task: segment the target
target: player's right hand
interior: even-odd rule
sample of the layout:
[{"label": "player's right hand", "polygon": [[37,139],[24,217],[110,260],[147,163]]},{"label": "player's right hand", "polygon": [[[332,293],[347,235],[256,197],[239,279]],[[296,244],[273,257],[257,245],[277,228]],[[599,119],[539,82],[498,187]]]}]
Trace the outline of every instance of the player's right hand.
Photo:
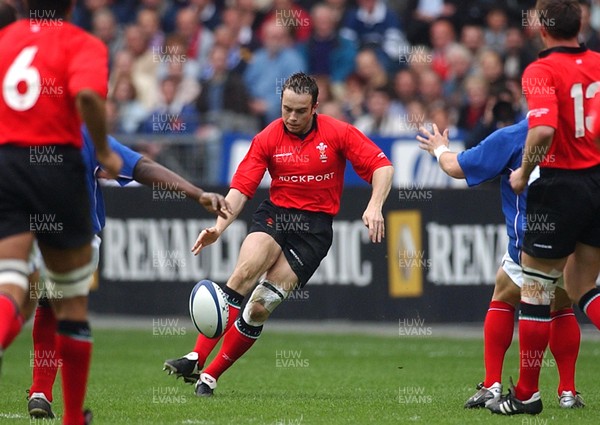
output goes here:
[{"label": "player's right hand", "polygon": [[201,250],[205,247],[215,242],[219,237],[221,233],[216,227],[211,227],[205,229],[201,231],[192,249],[192,253],[194,253],[194,255],[198,255]]},{"label": "player's right hand", "polygon": [[121,157],[117,153],[110,149],[105,152],[97,152],[97,158],[102,168],[110,178],[116,179],[118,177],[123,165],[123,161]]}]

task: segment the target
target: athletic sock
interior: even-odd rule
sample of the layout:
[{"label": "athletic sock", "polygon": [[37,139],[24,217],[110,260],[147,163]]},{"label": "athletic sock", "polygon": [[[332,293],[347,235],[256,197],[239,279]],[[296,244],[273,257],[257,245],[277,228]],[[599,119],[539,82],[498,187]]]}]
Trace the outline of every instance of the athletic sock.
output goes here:
[{"label": "athletic sock", "polygon": [[10,296],[8,294],[0,293],[0,349],[6,349],[9,345],[10,332],[13,322],[19,313],[18,307],[14,299]]},{"label": "athletic sock", "polygon": [[550,331],[550,305],[536,305],[520,302],[519,331],[520,355],[520,371],[518,383],[515,389],[515,394],[518,399],[522,401],[528,400],[534,393],[538,391],[539,377],[541,367],[545,350],[548,344]]},{"label": "athletic sock", "polygon": [[511,345],[514,329],[514,314],[515,308],[511,305],[505,302],[499,301],[491,301],[486,316],[484,324],[484,353],[485,375],[484,385],[487,389],[496,382],[502,382],[502,374],[503,364],[506,352]]},{"label": "athletic sock", "polygon": [[19,334],[25,321],[25,319],[22,314],[17,314],[14,318],[14,319],[9,330],[6,341],[6,345],[7,347],[11,345],[11,344],[14,340]]},{"label": "athletic sock", "polygon": [[56,339],[57,350],[62,362],[61,366],[64,407],[63,425],[84,425],[83,405],[85,397],[91,358],[92,346],[91,334],[88,322],[64,321],[59,321]]},{"label": "athletic sock", "polygon": [[581,297],[579,304],[580,309],[583,311],[597,328],[600,329],[600,289],[594,288]]},{"label": "athletic sock", "polygon": [[259,337],[262,331],[263,326],[255,326],[249,325],[243,318],[241,314],[236,321],[234,326],[226,333],[223,339],[223,343],[217,355],[204,371],[208,375],[216,380],[238,359],[249,350]]},{"label": "athletic sock", "polygon": [[33,325],[33,354],[34,358],[32,375],[33,379],[32,385],[30,389],[30,394],[37,393],[43,393],[50,402],[53,398],[52,394],[53,386],[57,374],[59,357],[56,347],[56,342],[57,322],[53,311],[47,301],[40,300],[40,303],[36,310]]},{"label": "athletic sock", "polygon": [[576,393],[575,380],[575,368],[580,346],[580,329],[572,308],[568,308],[559,311],[553,312],[551,321],[549,346],[552,353],[557,364],[560,379],[558,389],[559,396],[564,391],[570,391],[574,394]]},{"label": "athletic sock", "polygon": [[198,368],[202,369],[208,357],[223,335],[230,329],[237,319],[244,296],[226,286],[222,288],[225,294],[228,305],[228,320],[221,336],[214,338],[209,338],[200,333],[198,336],[193,351],[198,354]]}]

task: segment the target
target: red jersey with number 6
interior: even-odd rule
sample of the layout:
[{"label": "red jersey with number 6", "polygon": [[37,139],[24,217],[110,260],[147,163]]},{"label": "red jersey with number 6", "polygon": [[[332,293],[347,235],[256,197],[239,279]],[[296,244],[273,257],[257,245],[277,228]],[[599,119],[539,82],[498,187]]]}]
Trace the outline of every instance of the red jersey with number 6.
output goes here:
[{"label": "red jersey with number 6", "polygon": [[108,52],[102,42],[74,25],[61,20],[45,20],[39,23],[24,19],[5,27],[0,32],[0,121],[0,144],[12,143],[21,146],[31,146],[57,144],[82,146],[80,123],[75,102],[76,94],[83,89],[92,89],[104,98],[107,92],[108,66]]},{"label": "red jersey with number 6", "polygon": [[540,58],[525,69],[522,79],[522,87],[529,106],[529,129],[542,125],[553,127],[556,131],[549,151],[539,167],[567,169],[584,169],[600,164],[600,151],[596,148],[593,137],[592,102],[600,88],[600,54],[582,46],[577,48],[573,47],[559,47],[548,49],[540,53]]},{"label": "red jersey with number 6", "polygon": [[318,212],[323,212],[333,215],[338,214],[343,186],[346,161],[348,159],[359,176],[370,183],[375,169],[392,164],[379,147],[353,126],[325,115],[315,115],[312,129],[303,140],[287,131],[281,118],[274,121],[254,137],[248,152],[238,167],[232,179],[231,188],[235,188],[248,197],[252,198],[266,171],[271,175],[270,199],[276,206]]}]

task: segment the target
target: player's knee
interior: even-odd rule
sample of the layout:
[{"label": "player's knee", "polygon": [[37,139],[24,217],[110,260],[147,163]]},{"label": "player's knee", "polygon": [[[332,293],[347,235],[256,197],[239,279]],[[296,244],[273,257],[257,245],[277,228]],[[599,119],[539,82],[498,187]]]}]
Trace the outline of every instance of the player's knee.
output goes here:
[{"label": "player's knee", "polygon": [[65,273],[59,273],[48,269],[47,274],[48,278],[45,283],[45,291],[49,299],[65,299],[79,297],[86,297],[93,280],[93,274],[95,270],[95,261],[91,261],[85,265]]},{"label": "player's knee", "polygon": [[28,263],[26,261],[17,259],[0,259],[0,285],[14,285],[20,287],[25,293],[29,288],[29,278],[28,278],[30,271]]},{"label": "player's knee", "polygon": [[279,287],[274,283],[264,280],[254,290],[244,310],[244,319],[250,324],[256,326],[262,325],[279,304],[287,297],[288,293],[289,292]]},{"label": "player's knee", "polygon": [[248,309],[248,316],[251,321],[255,323],[263,323],[267,321],[271,313],[262,305],[255,302],[250,305]]},{"label": "player's knee", "polygon": [[237,266],[230,278],[228,282],[228,286],[231,286],[235,290],[241,293],[248,293],[244,290],[248,288],[248,292],[255,283],[257,279],[256,272],[252,266],[246,263],[242,263]]}]

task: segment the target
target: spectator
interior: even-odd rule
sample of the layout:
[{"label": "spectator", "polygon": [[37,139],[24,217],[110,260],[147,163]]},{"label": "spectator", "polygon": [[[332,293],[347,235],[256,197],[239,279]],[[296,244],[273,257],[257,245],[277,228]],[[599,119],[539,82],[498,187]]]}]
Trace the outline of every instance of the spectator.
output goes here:
[{"label": "spectator", "polygon": [[225,47],[218,44],[211,50],[209,73],[201,82],[202,89],[196,101],[197,109],[201,115],[200,124],[217,126],[224,131],[236,131],[253,133],[258,130],[256,123],[248,120],[247,116],[250,112],[250,98],[242,77],[238,74],[229,70],[227,62],[228,51]]},{"label": "spectator", "polygon": [[252,113],[261,119],[263,124],[269,123],[281,115],[280,99],[281,95],[281,88],[286,78],[296,72],[305,70],[305,64],[299,53],[291,47],[292,41],[287,28],[277,25],[276,21],[272,21],[264,27],[264,47],[256,51],[244,74],[244,80],[250,92]]},{"label": "spectator", "polygon": [[160,26],[160,16],[156,10],[148,9],[139,9],[137,16],[137,23],[140,27],[149,41],[149,48],[154,52],[164,45],[165,39],[165,35]]},{"label": "spectator", "polygon": [[370,49],[366,49],[359,52],[356,56],[356,74],[365,82],[367,89],[374,89],[378,87],[384,86],[389,84],[389,78],[387,72],[379,60],[378,57],[374,51]]},{"label": "spectator", "polygon": [[346,81],[344,95],[340,98],[342,110],[351,122],[355,121],[358,117],[363,115],[366,110],[365,104],[366,100],[366,85],[364,80],[355,73],[350,75]]},{"label": "spectator", "polygon": [[411,50],[411,54],[406,59],[410,69],[417,75],[420,75],[421,73],[432,69],[433,59],[433,53],[427,46],[423,46],[414,46]]},{"label": "spectator", "polygon": [[176,27],[174,33],[182,37],[185,42],[187,47],[186,52],[187,57],[196,61],[201,68],[206,65],[209,53],[212,47],[214,41],[212,32],[202,25],[199,19],[198,12],[191,7],[187,7],[178,11],[176,17]]},{"label": "spectator", "polygon": [[269,22],[274,21],[281,26],[288,27],[296,43],[304,43],[309,39],[311,32],[311,21],[309,13],[304,9],[296,4],[291,0],[273,0],[273,5],[270,11],[264,17],[260,28],[259,37],[263,39],[264,25],[269,25]]},{"label": "spectator", "polygon": [[114,89],[110,94],[110,98],[113,100],[118,111],[118,119],[115,124],[119,133],[133,134],[138,131],[140,124],[148,117],[148,112],[138,100],[136,90],[130,75],[124,74],[119,77],[115,83]]},{"label": "spectator", "polygon": [[418,76],[410,69],[403,69],[396,73],[393,80],[394,96],[395,99],[394,104],[394,108],[400,112],[398,113],[404,113],[407,104],[417,98],[418,92]]},{"label": "spectator", "polygon": [[429,121],[437,126],[442,132],[446,129],[448,129],[451,140],[462,139],[462,134],[456,126],[452,123],[451,114],[451,109],[448,104],[443,101],[438,101],[430,104],[427,108],[427,116]]},{"label": "spectator", "polygon": [[253,32],[251,26],[254,18],[254,11],[247,12],[235,7],[229,7],[224,10],[222,16],[223,25],[229,28],[240,49],[240,54],[243,62],[248,63],[250,60],[252,52],[260,47],[260,42]]},{"label": "spectator", "polygon": [[462,27],[461,32],[461,44],[468,49],[473,57],[477,57],[485,45],[484,29],[481,25],[473,23],[467,23]]},{"label": "spectator", "polygon": [[311,10],[312,24],[313,22],[312,31],[310,37],[305,43],[299,46],[299,50],[303,56],[307,67],[308,73],[315,76],[327,76],[333,84],[342,84],[346,79],[354,70],[354,59],[357,52],[355,43],[338,35],[336,31],[335,11],[329,6],[325,4],[318,4]]},{"label": "spectator", "polygon": [[412,2],[414,7],[407,11],[411,17],[407,26],[407,36],[410,43],[415,44],[423,45],[428,43],[427,33],[429,34],[431,24],[436,20],[440,18],[450,18],[455,14],[456,8],[453,4],[442,0],[417,0]]},{"label": "spectator", "polygon": [[339,28],[345,15],[347,8],[347,0],[324,0],[324,4],[328,5],[334,12],[336,23],[336,28]]},{"label": "spectator", "polygon": [[580,0],[580,6],[582,11],[581,20],[581,27],[579,35],[579,41],[585,43],[588,48],[595,51],[600,51],[600,38],[597,31],[591,26],[591,6],[589,0]]},{"label": "spectator", "polygon": [[249,57],[242,49],[232,28],[226,25],[220,25],[215,29],[214,34],[215,44],[224,47],[227,53],[227,69],[241,75],[245,70],[247,66],[247,61]]},{"label": "spectator", "polygon": [[494,50],[500,54],[504,53],[505,40],[506,36],[506,31],[508,24],[508,17],[506,11],[501,7],[492,7],[486,15],[485,43],[488,48]]},{"label": "spectator", "polygon": [[132,56],[131,73],[132,80],[139,98],[143,105],[149,109],[155,103],[158,93],[157,88],[158,84],[156,75],[157,75],[158,62],[149,48],[149,40],[139,25],[134,24],[127,27],[125,31],[125,47]]},{"label": "spectator", "polygon": [[503,70],[504,70],[501,55],[495,51],[491,50],[487,50],[480,55],[479,60],[479,68],[483,77],[487,82],[489,86],[489,92],[493,95],[497,95],[505,86],[505,78]]},{"label": "spectator", "polygon": [[330,116],[337,119],[345,122],[349,122],[348,117],[344,113],[342,108],[339,102],[333,101],[329,101],[323,103],[319,105],[319,113]]},{"label": "spectator", "polygon": [[510,91],[505,89],[496,96],[492,96],[487,100],[485,112],[477,124],[465,139],[465,148],[468,149],[476,145],[496,130],[500,128],[515,124],[520,118],[513,107],[514,100]]},{"label": "spectator", "polygon": [[181,35],[175,34],[171,34],[166,39],[164,45],[159,50],[159,54],[155,56],[155,60],[160,63],[158,70],[158,77],[161,78],[168,74],[168,70],[172,63],[177,62],[182,64],[182,71],[185,78],[190,78],[196,80],[200,78],[201,70],[199,62],[196,60],[187,56],[187,44],[185,40]]},{"label": "spectator", "polygon": [[191,8],[195,9],[204,27],[213,32],[221,23],[221,11],[216,5],[214,0],[189,0],[190,6]]},{"label": "spectator", "polygon": [[410,51],[410,47],[401,30],[399,20],[393,11],[389,9],[383,0],[357,0],[358,8],[350,9],[344,18],[340,35],[357,44],[359,49],[370,48],[374,50],[386,70],[395,71],[400,65],[400,59]]},{"label": "spectator", "polygon": [[444,99],[447,101],[449,106],[453,108],[459,108],[466,99],[464,95],[463,85],[466,78],[470,73],[472,69],[473,59],[471,52],[468,48],[460,44],[454,44],[448,50],[447,55],[447,59],[449,67],[448,77],[443,86]]},{"label": "spectator", "polygon": [[465,89],[467,97],[467,101],[460,108],[457,126],[468,133],[473,130],[483,115],[485,110],[488,96],[488,83],[483,77],[477,76],[469,76],[465,82]]},{"label": "spectator", "polygon": [[181,79],[176,76],[166,76],[160,83],[160,92],[157,103],[150,113],[146,120],[142,124],[140,128],[141,133],[148,134],[170,134],[177,133],[184,134],[197,129],[198,116],[190,115],[183,116],[181,113],[184,105],[181,101],[177,100],[177,96],[181,83]]},{"label": "spectator", "polygon": [[449,67],[446,56],[448,48],[456,42],[456,35],[453,25],[449,19],[439,19],[432,23],[430,30],[430,40],[432,48],[432,60],[431,67],[443,80],[447,80]]},{"label": "spectator", "polygon": [[354,124],[362,133],[370,136],[377,135],[387,137],[395,137],[414,133],[407,124],[407,120],[396,115],[391,108],[391,97],[389,92],[386,87],[379,87],[369,91],[367,98],[367,113],[357,119]]},{"label": "spectator", "polygon": [[503,59],[504,67],[503,71],[506,78],[520,78],[527,66],[536,59],[536,52],[532,51],[530,47],[525,44],[524,35],[519,27],[512,26],[507,28],[505,40],[504,53]]},{"label": "spectator", "polygon": [[442,81],[440,77],[437,73],[432,70],[428,70],[420,74],[418,79],[419,95],[421,101],[426,105],[432,102],[438,101],[443,99],[443,85]]},{"label": "spectator", "polygon": [[97,37],[104,42],[108,49],[110,66],[112,66],[116,53],[123,47],[123,33],[116,20],[114,13],[108,8],[95,10],[92,20],[92,33]]}]

